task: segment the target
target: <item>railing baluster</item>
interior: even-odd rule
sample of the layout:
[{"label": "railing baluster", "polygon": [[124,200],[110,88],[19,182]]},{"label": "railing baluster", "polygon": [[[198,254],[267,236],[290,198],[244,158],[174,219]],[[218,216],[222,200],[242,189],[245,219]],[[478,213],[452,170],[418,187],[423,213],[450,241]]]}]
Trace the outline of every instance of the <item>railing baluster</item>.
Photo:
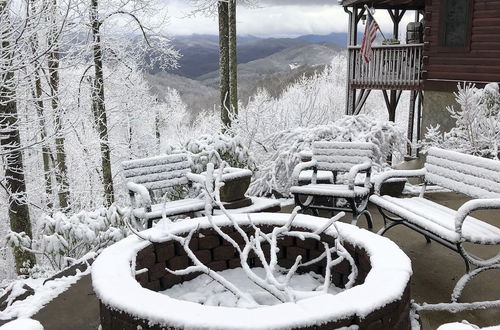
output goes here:
[{"label": "railing baluster", "polygon": [[419,86],[421,80],[423,48],[423,44],[414,44],[410,45],[400,45],[376,46],[372,48],[372,59],[369,63],[365,63],[358,46],[348,48],[350,82],[362,87],[393,88],[408,88],[412,89]]}]

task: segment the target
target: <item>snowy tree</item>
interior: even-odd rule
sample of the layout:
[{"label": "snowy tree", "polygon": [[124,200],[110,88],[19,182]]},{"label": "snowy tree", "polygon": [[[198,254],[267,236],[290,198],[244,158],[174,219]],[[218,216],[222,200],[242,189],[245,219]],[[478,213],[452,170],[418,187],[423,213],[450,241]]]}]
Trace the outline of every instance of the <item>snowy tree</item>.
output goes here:
[{"label": "snowy tree", "polygon": [[484,89],[479,89],[472,85],[468,84],[458,85],[458,91],[455,95],[459,108],[453,106],[447,107],[450,117],[456,121],[456,126],[448,132],[441,132],[439,125],[428,127],[423,143],[424,147],[435,146],[455,150],[466,153],[495,159],[499,159],[500,133],[500,95],[498,83],[487,84]]}]

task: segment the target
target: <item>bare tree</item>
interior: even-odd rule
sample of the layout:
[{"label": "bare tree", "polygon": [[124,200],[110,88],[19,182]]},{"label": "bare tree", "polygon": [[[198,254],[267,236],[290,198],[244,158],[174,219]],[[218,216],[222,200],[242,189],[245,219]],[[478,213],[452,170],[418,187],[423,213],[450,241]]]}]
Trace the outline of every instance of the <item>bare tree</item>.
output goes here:
[{"label": "bare tree", "polygon": [[102,171],[102,177],[104,188],[105,205],[110,206],[114,201],[113,179],[111,169],[111,156],[109,143],[106,108],[104,89],[103,56],[100,31],[102,23],[99,17],[99,4],[98,0],[91,0],[90,9],[90,19],[93,42],[93,58],[95,74],[93,82],[92,97],[92,108],[100,140]]},{"label": "bare tree", "polygon": [[238,115],[238,94],[237,71],[237,38],[236,9],[236,0],[229,0],[229,66],[229,79],[230,101],[231,108],[230,109],[232,117]]},{"label": "bare tree", "polygon": [[[8,194],[10,227],[12,231],[19,233],[23,232],[31,238],[32,232],[29,209],[27,203],[26,189],[23,158],[18,122],[18,115],[16,99],[15,62],[16,51],[19,51],[14,28],[10,23],[10,17],[9,13],[11,2],[6,0],[0,0],[0,114],[0,144],[3,150],[3,159],[5,171],[5,178],[1,184]],[[22,273],[25,266],[33,266],[36,262],[34,254],[15,246],[14,255],[18,275]]]},{"label": "bare tree", "polygon": [[52,6],[51,11],[52,19],[51,30],[49,31],[48,42],[51,47],[48,56],[48,64],[49,82],[51,94],[51,103],[54,119],[56,155],[56,179],[58,187],[58,193],[59,205],[61,209],[66,210],[69,208],[69,185],[67,175],[67,171],[65,145],[65,139],[62,128],[61,117],[61,107],[59,99],[59,90],[60,78],[59,74],[60,60],[59,34],[57,20],[58,0],[52,0]]},{"label": "bare tree", "polygon": [[227,1],[218,1],[218,8],[219,32],[219,64],[220,86],[221,116],[223,127],[229,127],[231,122],[229,113],[231,108],[230,101],[230,81],[229,70],[230,66],[229,39],[229,6]]},{"label": "bare tree", "polygon": [[211,16],[218,15],[219,27],[219,37],[220,59],[219,63],[220,87],[221,117],[224,131],[231,126],[231,118],[236,116],[238,112],[237,64],[236,8],[238,3],[252,7],[257,6],[258,0],[222,0],[190,0],[191,5],[195,8],[191,11],[191,15],[195,15],[200,13]]}]

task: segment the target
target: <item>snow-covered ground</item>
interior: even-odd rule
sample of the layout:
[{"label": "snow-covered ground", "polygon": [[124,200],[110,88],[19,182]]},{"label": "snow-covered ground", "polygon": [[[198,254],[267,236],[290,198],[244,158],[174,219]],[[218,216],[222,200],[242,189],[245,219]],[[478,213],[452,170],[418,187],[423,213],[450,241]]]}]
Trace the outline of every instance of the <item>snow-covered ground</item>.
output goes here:
[{"label": "snow-covered ground", "polygon": [[[77,282],[81,277],[90,273],[90,266],[83,272],[77,271],[77,275],[73,276],[59,278],[48,281],[44,284],[45,279],[42,278],[36,279],[29,278],[25,280],[18,280],[11,283],[6,289],[14,288],[13,289],[11,296],[12,301],[17,296],[24,293],[22,286],[25,284],[32,288],[35,292],[34,294],[29,296],[26,299],[12,302],[4,311],[0,311],[0,320],[7,320],[15,318],[29,318],[35,314],[53,299],[66,290],[73,284]],[[14,329],[25,329],[23,328],[11,328]]]},{"label": "snow-covered ground", "polygon": [[8,323],[0,327],[0,330],[44,330],[43,326],[38,321],[26,318],[21,318],[16,320],[15,320]]},{"label": "snow-covered ground", "polygon": [[[161,293],[173,298],[198,303],[209,306],[237,307],[237,298],[212,279],[206,275],[201,275],[194,279],[177,285]],[[261,305],[275,305],[280,303],[277,299],[268,292],[259,287],[249,279],[245,272],[239,268],[217,272],[227,280],[234,284],[244,292],[249,292],[256,301]],[[290,280],[290,285],[293,289],[306,292],[313,291],[324,284],[324,277],[311,273],[296,275]],[[260,277],[265,278],[265,270],[262,268],[253,268],[252,270]],[[327,292],[331,294],[335,294],[343,290],[331,286]],[[283,281],[284,275],[278,279]]]}]

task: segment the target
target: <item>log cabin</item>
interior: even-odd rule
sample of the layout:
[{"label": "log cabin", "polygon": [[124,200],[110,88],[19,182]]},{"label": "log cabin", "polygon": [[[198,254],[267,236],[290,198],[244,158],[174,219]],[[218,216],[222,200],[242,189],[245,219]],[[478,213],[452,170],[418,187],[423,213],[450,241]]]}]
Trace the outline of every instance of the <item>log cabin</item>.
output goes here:
[{"label": "log cabin", "polygon": [[[410,92],[410,104],[408,124],[408,137],[412,142],[420,139],[428,126],[438,124],[446,131],[455,125],[446,110],[446,106],[454,104],[454,93],[459,83],[469,82],[481,87],[490,82],[500,82],[500,0],[339,0],[345,12],[349,14],[347,103],[347,114],[356,114],[360,112],[371,90],[382,90],[388,111],[390,120],[394,120],[401,93]],[[368,64],[361,59],[358,31],[360,21],[366,18],[366,5],[377,10],[387,10],[393,23],[391,44],[372,47],[372,59]],[[406,28],[406,37],[396,41],[400,35],[400,23],[404,15],[410,12],[414,14],[414,19]],[[409,150],[409,154],[417,152]]]}]

